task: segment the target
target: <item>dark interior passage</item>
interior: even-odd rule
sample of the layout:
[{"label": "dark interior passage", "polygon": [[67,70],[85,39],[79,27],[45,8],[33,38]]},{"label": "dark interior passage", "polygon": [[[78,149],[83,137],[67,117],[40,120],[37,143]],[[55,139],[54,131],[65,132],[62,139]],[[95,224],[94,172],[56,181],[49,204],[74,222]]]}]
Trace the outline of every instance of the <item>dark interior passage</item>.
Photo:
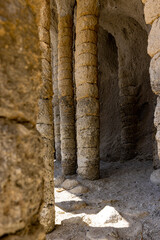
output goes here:
[{"label": "dark interior passage", "polygon": [[101,160],[105,161],[107,160],[111,161],[115,161],[119,159],[121,148],[121,127],[120,114],[119,97],[118,74],[118,51],[114,37],[106,31],[100,27],[99,34],[99,44],[98,48],[99,56],[99,87],[100,109],[100,156]]},{"label": "dark interior passage", "polygon": [[[103,14],[103,21],[99,30],[99,41],[98,45],[99,63],[99,87],[100,109],[100,157],[102,161],[116,161],[120,160],[125,161],[133,158],[137,155],[140,159],[153,160],[154,130],[153,118],[156,98],[152,92],[150,85],[149,68],[150,59],[147,53],[147,31],[134,19],[125,15],[111,16],[108,17],[107,10]],[[105,17],[104,16],[106,13],[106,22],[104,22]]]}]

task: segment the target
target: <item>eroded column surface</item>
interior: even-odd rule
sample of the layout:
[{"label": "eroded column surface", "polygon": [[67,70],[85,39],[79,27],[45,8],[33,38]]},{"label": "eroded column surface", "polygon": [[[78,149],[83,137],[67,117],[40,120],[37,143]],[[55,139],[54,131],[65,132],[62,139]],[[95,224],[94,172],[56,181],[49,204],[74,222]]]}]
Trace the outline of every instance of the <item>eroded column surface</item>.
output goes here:
[{"label": "eroded column surface", "polygon": [[76,171],[76,153],[75,132],[74,102],[73,93],[73,86],[72,63],[72,30],[73,24],[72,15],[74,0],[67,1],[63,0],[59,1],[57,1],[58,15],[58,82],[59,98],[60,120],[61,147],[61,161],[63,173],[66,175],[74,174]]},{"label": "eroded column surface", "polygon": [[149,36],[148,41],[148,53],[151,57],[150,70],[151,86],[153,91],[157,96],[157,103],[154,116],[154,123],[157,131],[156,134],[156,144],[157,144],[156,148],[155,159],[156,164],[155,168],[160,166],[160,1],[158,0],[152,1],[154,0],[149,0],[147,1],[143,1],[145,4],[144,8],[145,18],[147,24],[151,24],[152,26]]},{"label": "eroded column surface", "polygon": [[40,92],[39,107],[39,112],[37,122],[37,129],[41,134],[43,139],[44,145],[44,149],[43,158],[45,170],[44,177],[44,192],[43,203],[40,214],[40,222],[43,226],[46,232],[50,232],[54,229],[55,221],[54,197],[54,183],[53,179],[54,175],[54,151],[53,128],[53,122],[52,103],[53,91],[52,87],[51,70],[51,63],[50,40],[50,4],[49,0],[42,1],[40,12],[39,34],[41,53],[42,75],[42,82],[43,84]]},{"label": "eroded column surface", "polygon": [[[119,78],[120,100],[121,126],[122,127],[121,132],[121,161],[125,161],[134,158],[136,154],[137,132],[137,124],[138,120],[137,115],[137,101],[136,101],[138,93],[138,87],[136,75],[136,71],[132,74],[127,70],[130,69],[134,69],[134,64],[132,61],[132,59],[127,61],[127,56],[125,56],[125,52],[129,52],[131,50],[126,48],[127,49],[121,51],[120,47],[119,50]],[[134,55],[134,52],[130,54]],[[127,47],[127,42],[126,45]]]},{"label": "eroded column surface", "polygon": [[61,159],[61,148],[60,131],[60,114],[59,107],[58,90],[58,35],[54,30],[54,35],[52,38],[52,44],[53,62],[53,82],[53,86],[54,92],[53,103],[54,121],[54,130],[55,146],[56,160],[60,161]]},{"label": "eroded column surface", "polygon": [[[56,160],[61,161],[61,151],[60,126],[60,115],[59,108],[58,89],[58,34],[53,23],[51,27],[51,36],[52,54],[52,72],[53,72],[52,76],[53,88],[54,92],[53,99],[53,104],[54,122],[54,134],[55,146],[55,150]],[[54,20],[55,19],[52,19],[52,23]],[[52,15],[51,17],[53,18]]]},{"label": "eroded column surface", "polygon": [[6,240],[45,240],[45,234],[43,229],[39,222],[39,212],[43,196],[43,160],[41,156],[41,151],[43,146],[40,134],[36,131],[36,126],[37,110],[39,94],[39,87],[41,83],[40,74],[41,74],[39,41],[38,36],[38,29],[36,19],[37,11],[33,10],[38,3],[35,1],[27,1],[23,0],[19,1],[7,0],[9,1],[0,1],[0,56],[1,61],[0,64],[0,238]]},{"label": "eroded column surface", "polygon": [[91,180],[99,178],[99,102],[98,98],[97,75],[97,35],[98,13],[98,0],[77,0],[77,14],[76,37],[75,69],[76,92],[77,104],[77,110],[76,114],[77,120],[77,147],[78,169],[78,174],[84,178],[91,179]]}]

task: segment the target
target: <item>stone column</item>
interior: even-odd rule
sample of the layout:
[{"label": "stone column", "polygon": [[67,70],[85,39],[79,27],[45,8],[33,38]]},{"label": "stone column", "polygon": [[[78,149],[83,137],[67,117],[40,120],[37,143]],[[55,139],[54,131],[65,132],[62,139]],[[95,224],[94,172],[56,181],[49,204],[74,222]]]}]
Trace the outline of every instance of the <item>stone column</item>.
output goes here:
[{"label": "stone column", "polygon": [[[132,52],[130,53],[133,57],[135,53],[130,50],[130,45],[129,47],[127,41],[126,43],[126,47],[121,49],[120,46],[118,52],[119,58],[118,56],[119,62],[119,87],[120,91],[119,92],[120,96],[119,100],[120,104],[121,126],[122,126],[121,135],[121,155],[120,157],[122,162],[128,160],[132,159],[134,158],[136,154],[137,132],[137,123],[138,119],[137,114],[137,101],[136,101],[138,93],[138,86],[137,82],[136,69],[134,72],[134,66],[133,62],[129,58],[127,61],[127,55],[126,57],[125,52]],[[134,73],[132,74],[127,70],[129,69],[133,69]],[[124,38],[123,43],[126,42]]]},{"label": "stone column", "polygon": [[98,97],[97,76],[98,71],[97,54],[97,35],[98,13],[98,0],[77,0],[77,14],[76,37],[75,69],[76,94],[77,100],[77,110],[76,114],[77,120],[77,146],[78,168],[78,174],[82,177],[88,179],[94,180],[99,178],[99,101]]},{"label": "stone column", "polygon": [[[147,24],[151,24],[152,25],[148,40],[148,53],[151,57],[150,70],[151,86],[153,91],[157,96],[157,103],[154,116],[154,123],[157,131],[156,134],[156,145],[157,143],[156,149],[157,153],[155,153],[155,157],[160,161],[160,1],[158,0],[153,1],[153,0],[145,0],[141,1],[145,4],[144,8],[145,20]],[[151,178],[152,181],[156,183],[160,182],[160,170],[156,170],[156,171],[152,173]],[[160,165],[157,162],[156,165]],[[157,159],[155,159],[156,163]]]},{"label": "stone column", "polygon": [[54,128],[55,146],[56,156],[56,160],[61,161],[61,148],[60,131],[60,114],[59,107],[58,90],[58,35],[54,30],[54,35],[51,40],[52,41],[52,45],[53,61],[53,81],[53,86],[54,92],[53,103],[54,121]]},{"label": "stone column", "polygon": [[74,0],[64,1],[66,0],[57,0],[58,18],[58,78],[59,98],[60,120],[61,147],[61,158],[62,170],[65,175],[70,175],[76,173],[76,152],[75,131],[75,121],[73,89],[72,61],[72,30],[73,24],[72,15]]},{"label": "stone column", "polygon": [[39,94],[39,87],[41,83],[41,77],[40,54],[37,23],[36,18],[39,10],[37,1],[24,0],[18,1],[9,0],[7,1],[0,1],[0,57],[0,148],[0,238],[6,240],[45,240],[45,234],[43,229],[39,222],[39,212],[43,197],[43,160],[41,156],[43,147],[41,137],[36,128],[37,111]]},{"label": "stone column", "polygon": [[41,5],[39,21],[39,34],[41,53],[42,75],[42,82],[43,84],[40,92],[39,107],[39,112],[37,122],[37,130],[41,133],[44,143],[44,153],[43,157],[45,170],[44,177],[44,194],[43,203],[40,214],[40,222],[43,226],[46,232],[46,233],[50,232],[54,229],[55,223],[54,195],[54,180],[53,182],[54,174],[54,152],[53,129],[53,122],[52,103],[53,91],[52,87],[51,68],[50,35],[50,0],[44,0]]}]

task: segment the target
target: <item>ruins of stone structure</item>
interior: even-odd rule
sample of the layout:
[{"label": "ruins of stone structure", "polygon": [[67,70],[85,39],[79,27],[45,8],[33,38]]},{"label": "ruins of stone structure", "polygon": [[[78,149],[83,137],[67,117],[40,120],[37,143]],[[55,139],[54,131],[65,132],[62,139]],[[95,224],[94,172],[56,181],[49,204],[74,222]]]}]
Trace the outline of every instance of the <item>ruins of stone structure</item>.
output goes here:
[{"label": "ruins of stone structure", "polygon": [[0,237],[5,240],[35,239],[40,240],[45,239],[45,233],[53,230],[55,225],[54,206],[54,148],[57,161],[61,162],[64,175],[76,174],[91,181],[100,177],[99,167],[100,160],[107,161],[126,161],[132,159],[137,155],[147,159],[151,159],[155,168],[160,168],[160,85],[160,0],[154,0],[118,0],[7,0],[0,2],[0,119],[0,203]]}]

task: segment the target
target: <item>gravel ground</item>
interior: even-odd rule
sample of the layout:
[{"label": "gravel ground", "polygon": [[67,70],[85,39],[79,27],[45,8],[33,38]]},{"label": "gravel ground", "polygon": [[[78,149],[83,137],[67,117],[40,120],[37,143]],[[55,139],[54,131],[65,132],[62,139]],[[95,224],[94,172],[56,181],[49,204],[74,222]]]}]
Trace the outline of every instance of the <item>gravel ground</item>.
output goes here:
[{"label": "gravel ground", "polygon": [[47,236],[47,240],[117,240],[160,240],[160,187],[153,185],[150,181],[150,175],[153,170],[152,165],[152,161],[145,161],[137,158],[125,163],[115,162],[108,163],[102,162],[101,165],[101,179],[94,181],[83,180],[75,175],[66,179],[70,179],[63,183],[65,179],[61,175],[61,170],[59,162],[55,162],[55,180],[56,186],[55,190],[56,212],[56,229]]}]

